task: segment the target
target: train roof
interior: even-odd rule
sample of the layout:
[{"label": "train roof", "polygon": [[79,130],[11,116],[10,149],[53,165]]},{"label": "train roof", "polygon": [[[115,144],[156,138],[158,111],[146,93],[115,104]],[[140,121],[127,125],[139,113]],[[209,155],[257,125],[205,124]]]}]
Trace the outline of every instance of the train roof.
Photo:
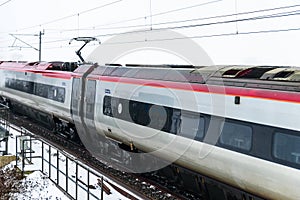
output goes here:
[{"label": "train roof", "polygon": [[34,70],[49,70],[68,71],[73,72],[78,66],[77,62],[63,62],[59,61],[47,62],[33,62],[17,61],[19,62],[11,61],[0,61],[0,68],[5,69],[15,69]]},{"label": "train roof", "polygon": [[178,65],[175,67],[168,67],[168,65],[123,65],[111,65],[99,66],[91,73],[91,77],[107,76],[127,78],[144,79],[158,80],[178,82],[185,82],[203,84],[209,84],[229,86],[255,88],[260,88],[274,90],[282,90],[287,91],[300,92],[300,68],[288,66],[260,66],[238,65],[224,65],[202,66],[182,66]]},{"label": "train roof", "polygon": [[241,65],[220,65],[204,66],[182,65],[139,65],[127,64],[124,66],[117,64],[109,64],[104,66],[99,66],[94,72],[94,74],[108,76],[118,76],[133,77],[138,78],[141,76],[144,78],[158,79],[162,79],[167,76],[171,76],[170,73],[176,78],[176,73],[191,77],[196,76],[201,76],[204,81],[212,77],[224,78],[233,79],[246,79],[269,80],[275,80],[300,82],[300,67],[282,66],[263,66]]},{"label": "train roof", "polygon": [[264,66],[242,65],[220,65],[204,66],[182,65],[162,65],[128,64],[124,66],[117,64],[109,64],[101,66],[97,65],[98,64],[87,63],[79,65],[75,62],[62,62],[58,61],[50,62],[24,62],[0,61],[0,69],[8,69],[26,71],[39,71],[39,73],[44,70],[69,72],[79,77],[88,70],[92,64],[96,68],[91,72],[90,76],[96,79],[100,76],[107,76],[122,77],[140,79],[146,79],[179,82],[186,82],[202,84],[207,83],[211,84],[236,86],[237,87],[264,88],[277,90],[300,91],[300,68],[292,66]]}]

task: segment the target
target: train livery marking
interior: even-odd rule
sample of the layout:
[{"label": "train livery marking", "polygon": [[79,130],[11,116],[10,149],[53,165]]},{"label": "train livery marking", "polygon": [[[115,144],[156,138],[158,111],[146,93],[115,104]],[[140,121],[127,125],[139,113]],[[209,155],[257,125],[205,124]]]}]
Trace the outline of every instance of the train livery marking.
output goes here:
[{"label": "train livery marking", "polygon": [[233,96],[237,96],[255,98],[259,98],[263,99],[281,101],[285,102],[300,103],[300,93],[295,93],[280,91],[269,90],[255,89],[243,88],[223,86],[207,85],[206,84],[202,85],[191,83],[184,83],[153,80],[137,79],[118,77],[103,76],[99,77],[100,81],[128,84],[138,85],[148,87],[167,88],[197,92],[201,92],[215,94],[219,94]]}]

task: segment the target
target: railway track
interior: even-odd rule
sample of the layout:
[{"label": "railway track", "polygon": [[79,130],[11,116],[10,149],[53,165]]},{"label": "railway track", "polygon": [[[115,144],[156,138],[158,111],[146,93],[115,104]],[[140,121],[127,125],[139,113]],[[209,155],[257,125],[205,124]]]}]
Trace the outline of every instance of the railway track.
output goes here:
[{"label": "railway track", "polygon": [[[59,148],[69,153],[88,166],[99,172],[115,182],[143,199],[148,199],[152,200],[159,199],[169,200],[182,199],[195,199],[204,200],[200,196],[196,196],[185,191],[178,190],[176,185],[172,185],[171,182],[165,181],[161,181],[166,179],[159,177],[159,183],[157,177],[152,176],[150,172],[146,175],[140,174],[135,174],[123,172],[106,165],[102,162],[98,160],[90,154],[90,152],[85,149],[83,145],[72,142],[57,134],[53,134],[53,132],[46,128],[39,125],[39,124],[25,116],[10,113],[9,122],[14,125],[18,127],[23,127],[50,143]],[[130,199],[137,199],[125,191],[119,188],[119,192]],[[118,186],[112,186],[117,190]],[[106,183],[111,185],[113,183]]]}]

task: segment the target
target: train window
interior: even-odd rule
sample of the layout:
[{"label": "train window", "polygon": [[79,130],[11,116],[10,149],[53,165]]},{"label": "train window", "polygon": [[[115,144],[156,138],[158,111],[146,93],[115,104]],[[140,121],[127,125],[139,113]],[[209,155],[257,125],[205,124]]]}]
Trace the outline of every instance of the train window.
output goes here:
[{"label": "train window", "polygon": [[151,105],[146,103],[134,101],[131,100],[129,103],[129,111],[131,118],[133,121],[133,122],[143,126],[148,126],[150,123],[149,112]]},{"label": "train window", "polygon": [[6,78],[5,81],[5,87],[10,88],[12,88],[12,79]]},{"label": "train window", "polygon": [[5,82],[5,87],[9,88],[23,92],[30,94],[33,94],[37,96],[54,100],[63,103],[65,99],[65,88],[48,85],[39,83],[35,83],[30,81],[19,80],[15,79],[11,79],[7,78]]},{"label": "train window", "polygon": [[152,105],[149,110],[149,118],[150,120],[149,127],[159,130],[162,130],[164,127],[167,121],[167,117],[168,115],[167,111],[163,106],[153,105]]},{"label": "train window", "polygon": [[45,89],[48,90],[47,94],[48,94],[47,98],[50,99],[54,99],[56,96],[57,92],[55,87],[46,87],[44,86]]},{"label": "train window", "polygon": [[[174,108],[142,102],[139,102],[134,100],[130,100],[118,98],[107,96],[105,96],[103,101],[103,114],[109,116],[124,120],[126,121],[158,130],[159,130],[173,134],[178,134],[180,130],[181,122],[181,110]],[[195,133],[196,137],[203,137],[204,128],[204,121],[202,118],[196,126],[197,126],[197,133]],[[201,128],[198,128],[199,123],[201,124]],[[199,118],[199,113],[197,117]]]},{"label": "train window", "polygon": [[279,132],[276,132],[274,136],[273,145],[273,156],[278,159],[285,161],[292,162],[290,163],[300,164],[300,136],[293,135]]},{"label": "train window", "polygon": [[46,98],[48,98],[48,87],[46,85],[37,83],[35,85],[35,95]]},{"label": "train window", "polygon": [[188,111],[182,111],[181,114],[181,129],[180,134],[181,136],[193,139],[199,140],[203,138],[204,134],[204,118],[199,115],[201,114]]},{"label": "train window", "polygon": [[181,110],[177,109],[172,109],[173,111],[170,123],[171,123],[170,130],[169,132],[176,135],[180,131],[181,121]]},{"label": "train window", "polygon": [[226,146],[232,147],[237,149],[249,151],[251,149],[252,141],[252,128],[248,126],[241,124],[234,123],[226,121],[224,124],[223,129],[222,129],[219,141],[220,143]]},{"label": "train window", "polygon": [[103,114],[109,116],[113,116],[112,113],[111,98],[111,96],[105,96],[103,102]]},{"label": "train window", "polygon": [[128,102],[129,104],[129,100],[125,99],[118,98],[112,97],[111,100],[111,106],[112,116],[116,118],[131,122],[132,122],[131,117],[130,119],[129,107]]},{"label": "train window", "polygon": [[63,103],[65,100],[65,88],[57,87],[56,90],[57,91],[56,94],[56,98],[54,100],[58,101]]},{"label": "train window", "polygon": [[34,94],[41,97],[49,99],[63,103],[65,99],[65,88],[58,87],[54,86],[46,85],[47,84],[36,83],[35,85],[35,89]]},{"label": "train window", "polygon": [[27,81],[23,81],[23,86],[21,90],[21,91],[31,94],[33,93],[33,82]]},{"label": "train window", "polygon": [[[178,112],[179,110],[163,106],[150,104],[149,103],[139,102],[131,100],[129,102],[129,113],[132,121],[137,124],[155,129],[160,130],[174,134],[177,134],[178,128],[178,122],[176,121],[178,118]],[[128,119],[123,118],[123,119],[128,121]]]}]

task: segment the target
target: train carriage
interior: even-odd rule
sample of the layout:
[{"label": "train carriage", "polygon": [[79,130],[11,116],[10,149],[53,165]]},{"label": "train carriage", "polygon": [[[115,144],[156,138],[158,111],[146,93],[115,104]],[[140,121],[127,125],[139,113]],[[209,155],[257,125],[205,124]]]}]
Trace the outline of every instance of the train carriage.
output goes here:
[{"label": "train carriage", "polygon": [[[272,199],[300,199],[299,187],[300,181],[300,125],[298,121],[300,113],[300,93],[299,68],[293,67],[263,66],[197,66],[163,65],[112,65],[100,66],[86,63],[77,67],[76,63],[62,63],[58,62],[40,63],[0,62],[0,96],[11,106],[22,110],[33,117],[38,118],[53,126],[56,131],[65,132],[74,139],[76,132],[87,147],[97,157],[115,154],[113,159],[122,164],[137,165],[131,156],[135,154],[149,153],[174,164],[173,175],[180,184],[188,186],[197,192],[205,189],[211,199],[217,198]],[[113,144],[115,149],[120,148],[128,151],[110,151]]]}]

